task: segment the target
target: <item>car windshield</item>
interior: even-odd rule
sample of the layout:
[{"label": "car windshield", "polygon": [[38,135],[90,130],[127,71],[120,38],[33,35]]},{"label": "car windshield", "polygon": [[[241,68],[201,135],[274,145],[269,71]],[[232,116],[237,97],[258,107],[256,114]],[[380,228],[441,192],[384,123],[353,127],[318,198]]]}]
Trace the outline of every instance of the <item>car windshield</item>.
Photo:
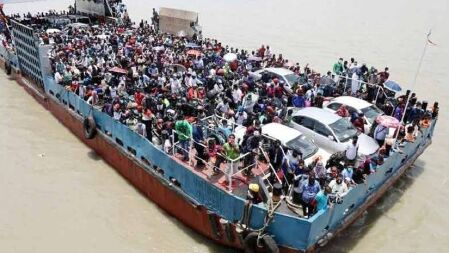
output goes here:
[{"label": "car windshield", "polygon": [[290,85],[292,85],[296,82],[299,82],[299,78],[296,74],[292,73],[293,74],[288,74],[284,76],[286,80],[287,80]]},{"label": "car windshield", "polygon": [[370,124],[374,124],[373,123],[378,115],[381,114],[383,114],[382,110],[381,110],[377,107],[375,105],[371,105],[371,106],[361,109],[361,110],[364,114],[368,120]]},{"label": "car windshield", "polygon": [[335,122],[329,125],[329,126],[333,131],[340,142],[345,142],[351,139],[355,136],[357,135],[357,130],[347,119],[343,118],[341,118]]},{"label": "car windshield", "polygon": [[302,154],[302,158],[305,159],[313,155],[317,152],[318,148],[317,146],[304,136],[302,135],[303,136],[299,136],[292,140],[286,143],[287,147],[293,150],[300,151]]}]

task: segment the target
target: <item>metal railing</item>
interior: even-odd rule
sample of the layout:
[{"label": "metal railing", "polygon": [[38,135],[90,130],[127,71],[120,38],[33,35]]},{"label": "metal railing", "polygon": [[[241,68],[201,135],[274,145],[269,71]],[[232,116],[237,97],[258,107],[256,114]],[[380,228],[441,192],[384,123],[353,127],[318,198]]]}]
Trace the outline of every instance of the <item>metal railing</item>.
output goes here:
[{"label": "metal railing", "polygon": [[[261,166],[260,157],[264,157],[266,161],[266,165],[269,170],[275,177],[278,182],[282,184],[282,181],[277,174],[275,169],[269,161],[269,157],[263,149],[261,144],[257,150],[259,152],[254,154],[254,151],[247,152],[234,159],[230,159],[220,152],[215,155],[219,157],[214,160],[220,159],[219,164],[211,163],[211,160],[207,161],[195,154],[192,155],[192,151],[193,144],[199,145],[208,150],[208,146],[200,142],[196,142],[193,138],[189,138],[189,150],[184,149],[179,143],[179,141],[175,143],[175,134],[172,134],[170,137],[172,144],[171,156],[175,156],[178,151],[180,150],[188,153],[188,159],[186,162],[191,166],[193,166],[192,159],[193,158],[197,161],[201,161],[207,166],[211,168],[215,171],[219,171],[225,175],[227,180],[227,185],[228,191],[232,193],[233,187],[232,188],[233,179],[235,176],[245,171],[252,170],[252,168],[260,169],[262,175],[264,178],[267,177],[267,172],[259,167]],[[254,155],[252,163],[245,164],[244,160],[250,155]],[[222,163],[226,163],[225,168],[220,167]],[[243,163],[245,167],[241,166]],[[174,133],[177,132],[173,129]]]},{"label": "metal railing", "polygon": [[369,102],[377,103],[380,94],[382,94],[387,98],[391,98],[386,92],[384,88],[381,86],[377,84],[366,82],[362,80],[353,78],[348,76],[338,75],[334,75],[337,79],[336,83],[337,83],[338,86],[343,80],[344,85],[343,89],[343,93],[346,93],[347,88],[351,85],[353,80],[358,82],[360,85],[358,90],[360,90],[360,86],[364,85],[366,87],[370,86],[376,89],[377,89],[376,95],[374,100]]}]

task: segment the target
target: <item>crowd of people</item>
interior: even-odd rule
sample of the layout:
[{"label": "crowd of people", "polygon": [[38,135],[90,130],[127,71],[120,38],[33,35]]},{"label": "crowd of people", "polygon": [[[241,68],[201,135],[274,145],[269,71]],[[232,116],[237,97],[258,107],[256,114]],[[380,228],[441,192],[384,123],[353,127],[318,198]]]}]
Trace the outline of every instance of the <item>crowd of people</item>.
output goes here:
[{"label": "crowd of people", "polygon": [[[242,161],[227,167],[226,175],[230,175],[239,169],[248,167],[257,158],[271,164],[277,173],[272,178],[273,182],[280,179],[283,185],[293,185],[300,190],[304,215],[311,215],[317,210],[327,208],[328,194],[341,198],[354,186],[363,182],[367,175],[376,171],[376,166],[381,165],[391,149],[392,144],[385,141],[387,137],[386,130],[376,127],[374,137],[382,147],[376,156],[367,158],[355,167],[354,161],[357,155],[357,140],[342,154],[335,154],[327,161],[316,160],[313,164],[305,164],[300,154],[292,150],[282,150],[279,142],[270,143],[266,156],[256,154],[261,141],[261,125],[273,122],[285,123],[291,120],[285,110],[289,107],[323,106],[324,98],[341,95],[347,93],[371,102],[378,96],[378,105],[384,109],[386,94],[377,94],[378,90],[389,77],[388,67],[380,72],[363,64],[359,66],[354,57],[345,62],[341,57],[333,66],[332,70],[322,75],[307,65],[301,67],[299,63],[293,63],[280,54],[275,54],[268,44],[252,51],[230,47],[214,39],[204,38],[199,33],[190,38],[158,33],[157,26],[158,17],[153,17],[153,24],[146,21],[134,24],[127,18],[122,18],[122,24],[102,23],[84,27],[70,27],[54,33],[45,33],[46,28],[52,28],[42,23],[41,38],[43,44],[52,44],[51,59],[55,81],[120,122],[129,126],[168,153],[178,150],[183,161],[191,161],[191,149],[195,150],[195,166],[199,168],[212,164],[215,175],[220,173],[220,165],[249,153]],[[401,131],[398,137],[411,142],[416,134],[416,122],[424,118],[425,110],[414,93],[408,108],[404,108],[408,97],[402,96],[397,99],[390,113],[400,120],[405,112],[407,121],[415,124]],[[299,78],[288,91],[283,80],[262,75],[260,79],[250,73],[268,67],[288,68]],[[228,131],[223,140],[209,137],[202,119],[211,116],[216,117],[215,126],[206,126],[210,129],[216,129],[218,125]],[[343,107],[336,111],[338,115],[349,118],[356,128],[362,131],[364,123],[361,115],[352,115]],[[232,131],[238,124],[247,127],[242,142],[237,142]],[[251,176],[251,169],[245,169],[244,174]],[[228,61],[225,55],[232,55],[236,58]],[[114,6],[119,6],[120,0]]]}]

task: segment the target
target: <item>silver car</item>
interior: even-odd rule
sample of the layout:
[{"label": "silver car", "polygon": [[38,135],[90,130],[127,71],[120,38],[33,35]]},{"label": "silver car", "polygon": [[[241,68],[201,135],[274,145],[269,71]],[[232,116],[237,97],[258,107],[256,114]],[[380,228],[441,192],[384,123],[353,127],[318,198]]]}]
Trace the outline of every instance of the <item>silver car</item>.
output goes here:
[{"label": "silver car", "polygon": [[272,79],[276,78],[283,81],[284,83],[284,88],[287,92],[288,93],[292,94],[293,92],[292,87],[293,87],[295,83],[299,82],[299,76],[290,70],[285,68],[266,68],[253,72],[251,72],[250,75],[251,76],[257,81],[257,80],[261,79],[263,74],[268,74],[270,79]]},{"label": "silver car", "polygon": [[374,105],[364,100],[349,96],[342,96],[333,99],[327,104],[325,104],[323,108],[328,111],[335,112],[339,109],[341,105],[345,105],[350,113],[355,113],[359,114],[363,112],[365,121],[365,133],[369,133],[374,122],[378,116],[384,114],[383,111],[378,108]]},{"label": "silver car", "polygon": [[379,148],[379,146],[375,140],[367,135],[361,133],[346,119],[326,110],[314,107],[308,107],[295,112],[292,116],[292,120],[290,126],[298,130],[310,138],[313,139],[318,146],[332,153],[338,152],[346,150],[349,144],[355,136],[358,136],[358,143],[359,147],[358,151],[359,155],[370,155],[376,152]]}]

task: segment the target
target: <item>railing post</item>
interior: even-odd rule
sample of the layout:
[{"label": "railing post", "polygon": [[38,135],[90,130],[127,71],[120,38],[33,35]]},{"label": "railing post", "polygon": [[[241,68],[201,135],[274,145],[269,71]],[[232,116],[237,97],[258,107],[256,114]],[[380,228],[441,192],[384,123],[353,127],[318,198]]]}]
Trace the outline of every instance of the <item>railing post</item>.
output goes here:
[{"label": "railing post", "polygon": [[232,159],[228,165],[230,165],[230,167],[228,167],[227,175],[228,177],[228,191],[231,192],[232,192],[232,178],[234,165],[234,161]]},{"label": "railing post", "polygon": [[174,157],[176,152],[175,148],[176,150],[175,137],[174,132],[173,132],[170,137],[171,137],[172,141],[172,154]]}]

